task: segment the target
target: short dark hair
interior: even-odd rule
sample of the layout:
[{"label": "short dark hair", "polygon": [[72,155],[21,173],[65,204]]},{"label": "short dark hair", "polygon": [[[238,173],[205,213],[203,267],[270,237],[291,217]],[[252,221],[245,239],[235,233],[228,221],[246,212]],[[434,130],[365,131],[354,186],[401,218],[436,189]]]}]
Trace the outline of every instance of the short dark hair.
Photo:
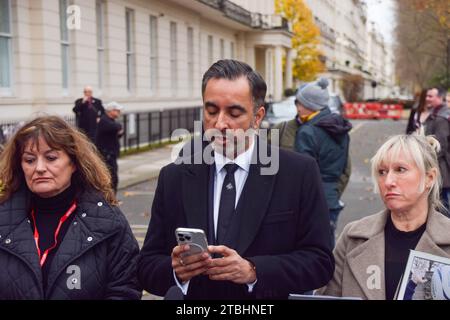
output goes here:
[{"label": "short dark hair", "polygon": [[229,59],[224,59],[216,62],[207,70],[203,76],[202,85],[202,95],[203,97],[208,81],[211,79],[221,79],[234,80],[243,77],[247,78],[251,91],[254,104],[254,109],[256,113],[258,107],[264,106],[265,98],[267,90],[267,86],[264,80],[260,74],[252,69],[248,64],[240,61]]},{"label": "short dark hair", "polygon": [[437,94],[439,97],[444,99],[444,101],[447,93],[447,90],[442,87],[430,87],[429,90],[431,90],[436,89],[438,93]]}]

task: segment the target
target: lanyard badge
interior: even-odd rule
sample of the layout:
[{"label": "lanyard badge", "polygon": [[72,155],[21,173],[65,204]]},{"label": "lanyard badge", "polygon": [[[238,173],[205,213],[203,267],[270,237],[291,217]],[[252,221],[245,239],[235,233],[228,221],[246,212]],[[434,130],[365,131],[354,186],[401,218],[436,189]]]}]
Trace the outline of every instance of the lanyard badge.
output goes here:
[{"label": "lanyard badge", "polygon": [[41,268],[44,264],[50,251],[56,247],[57,245],[57,238],[59,234],[61,227],[64,223],[70,216],[75,210],[77,206],[78,205],[74,202],[72,205],[65,214],[61,217],[55,232],[54,237],[54,243],[51,247],[47,249],[41,255],[41,251],[39,245],[39,234],[36,223],[34,208],[31,212],[34,228],[34,238],[36,245],[40,261]]}]

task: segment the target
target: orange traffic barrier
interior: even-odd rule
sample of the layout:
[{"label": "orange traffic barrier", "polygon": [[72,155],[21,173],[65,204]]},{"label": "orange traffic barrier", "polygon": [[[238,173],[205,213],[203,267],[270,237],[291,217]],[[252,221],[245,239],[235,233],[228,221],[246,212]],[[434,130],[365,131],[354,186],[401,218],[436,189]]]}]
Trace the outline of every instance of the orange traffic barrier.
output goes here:
[{"label": "orange traffic barrier", "polygon": [[344,103],[344,116],[349,119],[392,119],[397,120],[401,118],[403,110],[403,106],[398,104],[396,105],[392,105],[376,103]]},{"label": "orange traffic barrier", "polygon": [[401,119],[401,118],[403,111],[403,106],[399,104],[382,104],[379,111],[380,117],[382,119],[392,119],[397,120]]},{"label": "orange traffic barrier", "polygon": [[371,103],[345,103],[344,106],[344,114],[346,118],[351,119],[377,119],[379,115],[378,116],[378,112],[379,106],[378,108],[377,104]]}]

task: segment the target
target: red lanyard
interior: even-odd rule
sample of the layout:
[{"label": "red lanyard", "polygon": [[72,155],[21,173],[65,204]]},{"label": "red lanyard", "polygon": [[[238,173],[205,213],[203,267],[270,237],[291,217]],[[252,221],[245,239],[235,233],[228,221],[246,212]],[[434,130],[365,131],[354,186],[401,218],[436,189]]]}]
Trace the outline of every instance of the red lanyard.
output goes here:
[{"label": "red lanyard", "polygon": [[42,267],[44,264],[47,258],[49,252],[57,246],[57,238],[60,231],[60,229],[63,224],[75,210],[77,206],[78,205],[74,202],[67,212],[62,216],[60,220],[54,235],[54,243],[51,247],[44,251],[44,252],[41,256],[41,251],[39,247],[39,233],[37,227],[34,212],[34,208],[31,213],[34,226],[34,238],[37,248],[38,253],[40,260],[40,266]]}]

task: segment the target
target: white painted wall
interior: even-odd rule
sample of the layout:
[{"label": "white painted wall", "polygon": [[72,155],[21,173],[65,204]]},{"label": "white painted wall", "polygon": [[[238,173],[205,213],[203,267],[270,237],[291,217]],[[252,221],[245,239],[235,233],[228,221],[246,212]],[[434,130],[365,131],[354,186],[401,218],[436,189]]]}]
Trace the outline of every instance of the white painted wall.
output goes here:
[{"label": "white painted wall", "polygon": [[247,10],[252,12],[256,12],[264,14],[273,14],[275,13],[275,9],[274,0],[231,0],[231,1]]},{"label": "white painted wall", "polygon": [[[197,106],[201,104],[201,77],[209,66],[207,55],[207,37],[212,34],[214,46],[214,62],[220,58],[220,40],[223,39],[225,48],[225,58],[231,58],[231,43],[234,43],[235,52],[234,57],[246,61],[254,65],[254,47],[249,47],[244,33],[208,19],[202,12],[197,12],[169,1],[157,0],[105,0],[105,66],[104,87],[101,92],[98,87],[98,75],[95,0],[72,0],[72,3],[81,7],[81,30],[70,31],[71,73],[68,92],[64,93],[62,88],[61,51],[58,0],[12,0],[13,33],[13,84],[11,97],[0,97],[1,120],[25,119],[37,112],[43,112],[64,115],[72,114],[73,101],[82,96],[83,86],[90,85],[94,88],[94,95],[106,101],[116,100],[124,104],[128,111]],[[134,10],[135,89],[131,92],[127,91],[125,12],[126,8]],[[155,93],[150,91],[150,42],[149,19],[150,14],[158,17],[158,89]],[[170,22],[177,23],[177,33],[178,87],[175,93],[171,88],[170,73]],[[189,81],[187,62],[187,27],[192,27],[194,31],[194,81],[192,91]],[[268,14],[274,11],[273,0],[253,1],[236,0],[235,2],[252,11]]]}]

